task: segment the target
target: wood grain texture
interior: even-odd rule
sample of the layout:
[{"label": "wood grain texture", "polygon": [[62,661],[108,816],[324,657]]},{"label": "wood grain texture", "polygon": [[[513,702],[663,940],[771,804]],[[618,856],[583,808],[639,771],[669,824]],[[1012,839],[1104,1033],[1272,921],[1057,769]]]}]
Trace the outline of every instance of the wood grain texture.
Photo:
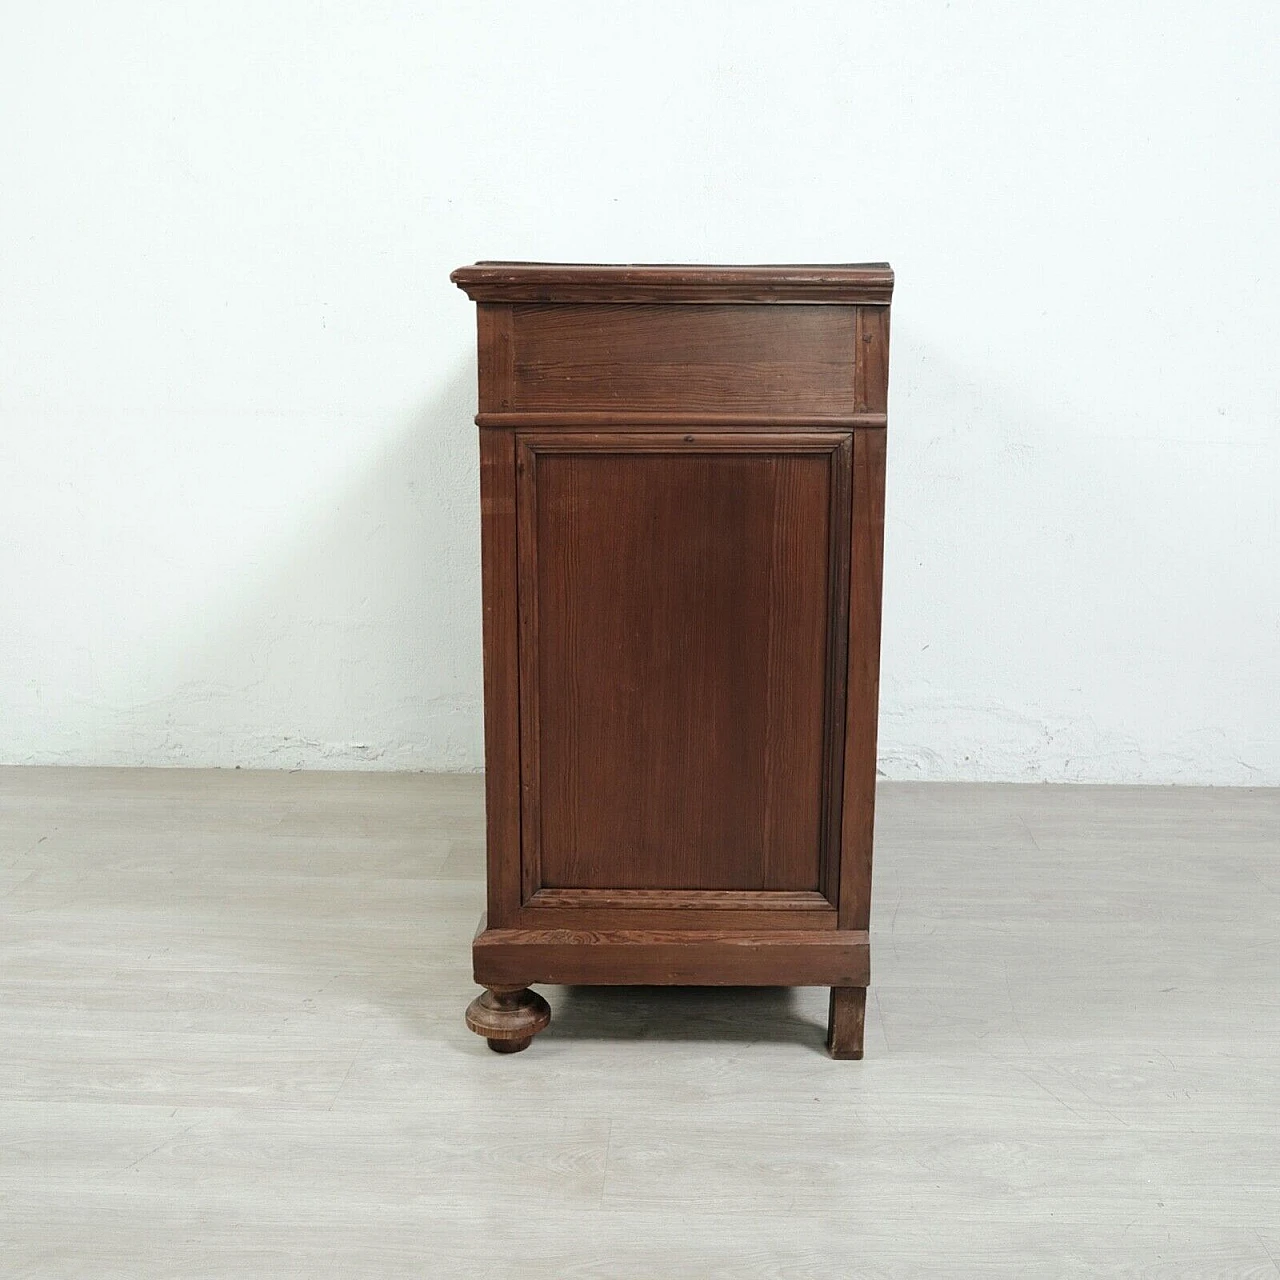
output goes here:
[{"label": "wood grain texture", "polygon": [[[544,960],[549,929],[574,933],[573,962],[586,981],[622,981],[622,975],[702,974],[705,981],[749,983],[822,968],[843,944],[864,948],[871,882],[890,271],[884,264],[822,267],[629,267],[485,262],[452,277],[479,303],[480,429],[504,442],[481,452],[486,525],[486,728],[493,734],[489,914],[505,967],[490,979],[518,988],[546,970],[519,968],[519,953]],[[861,1042],[853,1005],[867,978],[846,968],[832,980],[832,1052],[848,1057]],[[672,960],[667,932],[684,933],[690,969]],[[493,946],[477,941],[477,972],[493,962]],[[733,934],[732,944],[705,952],[718,933]],[[809,967],[781,959],[812,948]]]},{"label": "wood grain texture", "polygon": [[823,880],[824,740],[827,686],[832,496],[847,436],[754,436],[745,440],[693,433],[678,439],[614,434],[521,437],[521,591],[522,613],[525,902],[540,888],[815,890]]},{"label": "wood grain texture", "polygon": [[855,378],[855,406],[860,413],[885,415],[887,407],[890,310],[886,307],[859,307],[857,313],[857,329],[856,334],[857,356]]},{"label": "wood grain texture", "polygon": [[544,888],[535,893],[529,905],[544,908],[599,908],[618,907],[634,909],[657,908],[675,911],[711,909],[722,912],[771,908],[826,915],[832,910],[831,905],[822,894],[814,891],[703,890],[621,889],[564,889]]},{"label": "wood grain texture", "polygon": [[483,594],[485,760],[487,777],[486,807],[489,872],[488,917],[498,923],[507,922],[522,902],[520,878],[521,800],[520,790],[519,673],[516,561],[515,439],[510,432],[485,432],[480,437],[481,539]]},{"label": "wood grain texture", "polygon": [[803,414],[789,409],[785,412],[755,413],[706,410],[635,410],[617,409],[589,411],[576,410],[479,412],[474,419],[480,428],[554,429],[558,432],[577,430],[598,431],[604,428],[629,428],[656,431],[684,432],[692,427],[747,433],[808,432],[819,430],[847,431],[860,427],[885,427],[887,419],[884,413]]},{"label": "wood grain texture", "polygon": [[818,888],[826,900],[838,906],[843,844],[842,818],[844,803],[844,749],[847,709],[847,672],[849,637],[849,587],[853,532],[852,503],[854,436],[843,437],[832,469],[830,492],[830,537],[827,561],[827,610],[825,644],[827,656],[823,702],[822,796],[820,810],[820,858]]},{"label": "wood grain texture", "polygon": [[793,929],[805,931],[837,928],[838,910],[828,903],[825,910],[796,906],[789,894],[772,892],[760,894],[755,907],[744,907],[731,900],[730,905],[711,905],[716,899],[704,898],[694,906],[683,891],[656,890],[645,905],[630,905],[620,898],[617,905],[600,905],[591,901],[592,890],[549,891],[563,895],[558,900],[546,901],[540,891],[507,920],[511,927],[534,930],[552,927],[613,930],[702,928],[744,931]]},{"label": "wood grain texture", "polygon": [[863,1056],[865,1012],[867,991],[865,986],[837,986],[832,987],[829,998],[827,1048],[831,1058],[838,1060],[860,1060]]},{"label": "wood grain texture", "polygon": [[519,304],[513,307],[514,357],[510,409],[523,412],[586,411],[667,411],[796,415],[826,415],[858,412],[855,365],[857,308],[792,305],[787,307],[595,304],[575,306]]},{"label": "wood grain texture", "polygon": [[554,927],[616,930],[696,928],[743,929],[836,929],[837,910],[823,893],[811,891],[761,890],[581,889],[542,889],[532,895],[512,926],[531,929]]},{"label": "wood grain texture", "polygon": [[464,1015],[468,1030],[485,1038],[491,1051],[507,1054],[522,1052],[529,1047],[535,1035],[550,1023],[550,1008],[544,997],[525,987],[491,986],[472,1001]]},{"label": "wood grain texture", "polygon": [[865,1276],[1274,1278],[1280,1250],[1280,1092],[1277,1088],[1280,789],[880,784],[877,806],[875,983],[867,1003],[863,1064],[831,1063],[823,1050],[829,993],[823,988],[545,987],[555,1017],[529,1052],[505,1061],[462,1025],[461,1010],[475,993],[465,951],[485,899],[483,777],[421,774],[0,768],[0,1272],[17,1280],[222,1280],[234,1278],[534,1280],[629,1275],[715,1280]]},{"label": "wood grain texture", "polygon": [[841,871],[839,885],[839,927],[865,930],[869,922],[873,856],[883,551],[885,434],[878,431],[860,431],[854,435],[853,486],[853,529],[850,573],[847,702],[845,728]]},{"label": "wood grain texture", "polygon": [[481,411],[503,411],[509,408],[514,378],[513,310],[510,304],[486,303],[477,307],[477,352],[478,398]]},{"label": "wood grain texture", "polygon": [[888,263],[825,265],[607,265],[507,262],[482,262],[455,270],[449,278],[476,302],[641,303],[713,304],[718,303],[856,303],[888,305],[895,280]]},{"label": "wood grain texture", "polygon": [[571,930],[562,928],[537,930],[484,929],[476,937],[473,949],[474,980],[486,986],[528,982],[625,985],[650,984],[865,987],[870,975],[867,936],[853,931],[751,931],[679,929],[675,930]]}]

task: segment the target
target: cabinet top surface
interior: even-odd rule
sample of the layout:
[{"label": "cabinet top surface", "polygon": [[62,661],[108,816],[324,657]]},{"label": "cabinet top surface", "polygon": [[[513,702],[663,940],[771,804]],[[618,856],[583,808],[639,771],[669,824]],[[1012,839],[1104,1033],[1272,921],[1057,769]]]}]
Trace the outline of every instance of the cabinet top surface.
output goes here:
[{"label": "cabinet top surface", "polygon": [[456,269],[449,278],[476,302],[822,303],[888,305],[893,291],[894,274],[888,263],[809,265],[739,265],[579,264],[484,261]]}]

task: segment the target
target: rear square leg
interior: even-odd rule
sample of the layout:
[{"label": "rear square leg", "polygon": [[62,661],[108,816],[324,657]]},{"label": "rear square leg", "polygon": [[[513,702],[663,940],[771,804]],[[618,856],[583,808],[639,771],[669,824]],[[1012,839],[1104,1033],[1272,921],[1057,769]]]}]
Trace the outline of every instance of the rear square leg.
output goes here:
[{"label": "rear square leg", "polygon": [[832,1059],[849,1060],[860,1060],[863,1056],[863,1049],[866,991],[866,987],[835,987],[830,990],[827,1047]]}]

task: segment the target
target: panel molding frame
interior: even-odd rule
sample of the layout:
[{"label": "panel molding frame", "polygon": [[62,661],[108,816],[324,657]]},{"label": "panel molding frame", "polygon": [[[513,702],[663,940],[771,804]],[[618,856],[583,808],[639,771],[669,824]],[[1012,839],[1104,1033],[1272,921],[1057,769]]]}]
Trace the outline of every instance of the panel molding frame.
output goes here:
[{"label": "panel molding frame", "polygon": [[[776,912],[780,928],[836,928],[840,891],[845,781],[846,705],[850,630],[846,624],[852,553],[855,432],[850,430],[759,429],[728,431],[699,428],[691,414],[689,430],[682,432],[668,421],[665,430],[591,431],[587,421],[553,429],[549,423],[531,431],[513,431],[515,486],[515,582],[518,665],[516,699],[520,787],[516,857],[506,861],[505,888],[490,896],[490,919],[498,905],[503,917],[528,929],[534,921],[588,913],[593,920],[614,917],[619,924],[661,912],[689,919],[739,917],[744,927],[759,927],[760,920]],[[541,775],[540,762],[537,477],[539,455],[597,454],[601,455],[792,454],[828,456],[830,465],[826,606],[826,651],[819,829],[818,890],[740,890],[549,888],[541,884]]]},{"label": "panel molding frame", "polygon": [[609,889],[539,888],[524,905],[541,909],[597,908],[623,910],[654,909],[679,910],[747,910],[776,909],[828,913],[833,910],[833,903],[821,892],[801,890],[747,890]]}]

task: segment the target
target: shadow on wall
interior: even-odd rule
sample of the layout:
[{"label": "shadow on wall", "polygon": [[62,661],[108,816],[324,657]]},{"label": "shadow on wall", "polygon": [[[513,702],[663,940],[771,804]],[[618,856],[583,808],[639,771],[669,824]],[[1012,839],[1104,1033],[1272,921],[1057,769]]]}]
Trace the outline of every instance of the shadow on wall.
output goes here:
[{"label": "shadow on wall", "polygon": [[[1257,482],[1261,452],[1206,438],[1197,417],[1122,420],[1067,387],[1053,403],[1029,389],[1045,381],[978,376],[906,322],[896,326],[889,455],[880,755],[884,776],[984,780],[1253,782],[1274,768],[1275,682],[1259,681],[1257,656],[1275,587],[1262,581],[1257,558],[1231,554],[1252,529],[1275,530],[1269,489]],[[301,416],[281,426],[272,465],[321,476],[337,454],[350,460],[327,491],[281,514],[274,543],[260,503],[245,510],[246,541],[217,567],[223,584],[192,583],[189,605],[152,631],[146,677],[121,684],[101,709],[107,727],[91,750],[99,762],[453,770],[482,766],[478,478],[473,355],[449,363],[432,394],[392,432],[371,417],[318,425],[312,455]],[[1221,708],[1239,708],[1228,736]],[[251,459],[243,439],[226,446]]]},{"label": "shadow on wall", "polygon": [[[1261,459],[1229,435],[1216,441],[1205,411],[1193,406],[1175,414],[1154,401],[1120,416],[1112,405],[1089,398],[1090,383],[1065,384],[1055,369],[1033,370],[1013,381],[957,363],[956,353],[899,323],[895,328],[889,433],[879,762],[882,776],[900,779],[1249,784],[1274,760],[1273,711],[1254,689],[1260,636],[1255,601],[1276,589],[1234,550],[1268,522],[1261,486],[1250,480]],[[1234,728],[1223,725],[1223,708],[1234,708]]]},{"label": "shadow on wall", "polygon": [[1093,718],[1106,703],[1101,687],[1110,681],[1106,667],[1122,655],[1099,651],[1099,600],[1124,598],[1111,583],[1118,559],[1110,532],[1124,504],[1093,433],[1096,406],[1074,403],[1069,391],[1054,405],[956,363],[956,352],[896,325],[889,431],[879,758],[881,777],[1027,781],[1071,779],[1073,762],[1087,772],[1100,758],[1134,746]]},{"label": "shadow on wall", "polygon": [[[436,391],[336,491],[318,497],[284,549],[268,563],[249,561],[229,588],[199,602],[194,616],[178,620],[166,640],[177,652],[158,652],[157,661],[174,663],[172,672],[156,673],[166,693],[164,753],[174,765],[195,762],[254,767],[318,767],[470,770],[482,767],[478,456],[474,426],[474,360],[457,362]],[[153,724],[157,709],[133,708],[134,715]],[[351,430],[373,435],[372,424],[354,423]]]},{"label": "shadow on wall", "polygon": [[[391,434],[372,421],[352,420],[350,431],[377,444],[326,493],[289,515],[285,542],[230,570],[235,581],[203,598],[159,642],[161,706],[123,705],[149,741],[163,733],[162,755],[175,764],[212,762],[228,766],[466,770],[482,768],[478,475],[474,356],[456,359],[435,391]],[[1072,777],[1072,762],[1097,761],[1135,747],[1087,718],[1081,705],[1099,668],[1081,661],[1091,647],[1093,578],[1117,563],[1111,540],[1089,546],[1111,508],[1125,505],[1085,433],[1091,411],[1064,403],[1051,410],[969,376],[949,356],[900,325],[896,334],[889,471],[881,757],[887,776]],[[1046,592],[1045,561],[1056,564],[1052,592]],[[307,438],[295,423],[286,450]]]}]

